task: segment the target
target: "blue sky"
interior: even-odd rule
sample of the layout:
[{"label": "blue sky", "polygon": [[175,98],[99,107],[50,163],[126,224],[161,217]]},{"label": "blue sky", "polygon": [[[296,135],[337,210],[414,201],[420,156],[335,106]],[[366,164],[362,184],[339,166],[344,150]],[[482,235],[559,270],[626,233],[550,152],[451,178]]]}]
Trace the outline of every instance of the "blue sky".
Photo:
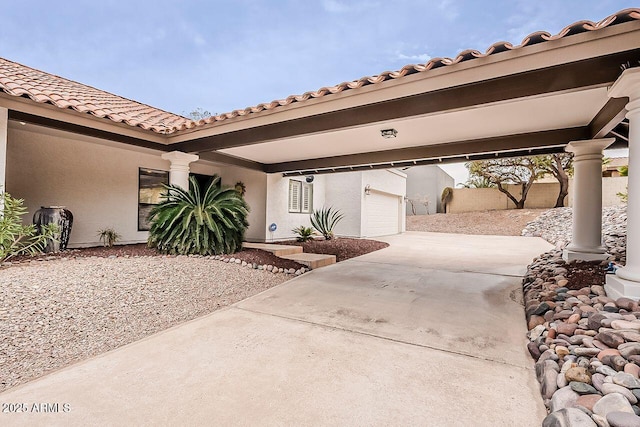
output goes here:
[{"label": "blue sky", "polygon": [[322,0],[146,1],[22,0],[3,8],[0,30],[0,56],[179,114],[186,114],[198,107],[214,113],[221,113],[390,70],[396,70],[407,64],[422,63],[433,57],[453,57],[461,50],[472,48],[483,51],[494,42],[504,40],[517,44],[529,33],[540,29],[555,33],[568,24],[581,19],[599,20],[621,9],[639,6],[632,1],[608,0],[487,1],[439,0],[430,1]]}]

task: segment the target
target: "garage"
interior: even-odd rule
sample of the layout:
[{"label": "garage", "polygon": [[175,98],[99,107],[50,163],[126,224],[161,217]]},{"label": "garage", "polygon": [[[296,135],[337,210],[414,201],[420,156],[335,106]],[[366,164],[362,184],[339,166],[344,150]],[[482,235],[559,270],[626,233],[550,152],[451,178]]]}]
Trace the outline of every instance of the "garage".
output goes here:
[{"label": "garage", "polygon": [[371,191],[365,198],[365,210],[364,214],[365,220],[365,237],[371,237],[389,235],[399,233],[402,213],[402,197],[394,194],[376,191]]}]

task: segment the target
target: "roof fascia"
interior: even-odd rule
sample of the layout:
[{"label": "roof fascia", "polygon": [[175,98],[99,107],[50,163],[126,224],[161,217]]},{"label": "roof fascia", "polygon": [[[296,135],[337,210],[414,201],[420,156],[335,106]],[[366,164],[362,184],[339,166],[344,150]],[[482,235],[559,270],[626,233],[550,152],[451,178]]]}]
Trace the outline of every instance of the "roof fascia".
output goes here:
[{"label": "roof fascia", "polygon": [[9,110],[9,119],[15,121],[28,123],[78,134],[101,139],[118,142],[130,145],[157,150],[165,152],[172,151],[171,147],[164,144],[160,144],[143,139],[117,133],[110,132],[93,127],[80,125],[73,123],[27,113],[15,110]]},{"label": "roof fascia", "polygon": [[123,139],[130,138],[147,141],[152,144],[164,145],[168,145],[168,140],[166,136],[122,123],[117,123],[107,119],[96,117],[86,113],[82,113],[69,109],[64,109],[48,104],[43,104],[37,103],[30,99],[11,96],[0,92],[0,106],[7,108],[18,113],[23,113],[29,116],[38,117],[60,123],[66,123],[80,127],[77,129],[86,128],[90,128],[115,135],[122,135]]}]

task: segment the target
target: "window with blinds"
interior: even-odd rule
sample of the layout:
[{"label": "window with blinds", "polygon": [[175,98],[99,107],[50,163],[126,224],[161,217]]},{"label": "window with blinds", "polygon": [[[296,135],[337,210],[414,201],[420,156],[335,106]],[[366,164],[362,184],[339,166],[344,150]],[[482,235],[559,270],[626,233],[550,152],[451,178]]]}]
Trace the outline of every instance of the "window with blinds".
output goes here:
[{"label": "window with blinds", "polygon": [[311,213],[313,209],[313,184],[303,182],[295,180],[289,180],[289,187],[288,208],[289,212],[296,213]]}]

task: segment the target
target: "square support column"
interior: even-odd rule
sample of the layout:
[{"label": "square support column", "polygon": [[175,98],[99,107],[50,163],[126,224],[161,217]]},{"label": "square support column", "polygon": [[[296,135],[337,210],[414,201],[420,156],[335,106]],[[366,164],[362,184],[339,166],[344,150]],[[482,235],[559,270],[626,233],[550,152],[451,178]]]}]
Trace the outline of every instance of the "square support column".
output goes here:
[{"label": "square support column", "polygon": [[629,121],[629,165],[628,188],[626,265],[622,268],[618,269],[615,276],[608,274],[605,288],[609,297],[616,298],[623,296],[636,299],[640,299],[640,68],[631,68],[624,71],[609,91],[609,97],[629,97],[629,102],[626,107],[628,112],[626,116]]},{"label": "square support column", "polygon": [[178,151],[171,152],[162,154],[162,159],[171,161],[170,168],[169,183],[182,188],[188,190],[189,186],[189,173],[190,171],[189,164],[198,160],[200,156],[193,154],[189,154]]},{"label": "square support column", "polygon": [[568,262],[573,260],[590,261],[601,261],[610,257],[602,243],[602,168],[603,150],[614,142],[615,138],[607,138],[572,142],[566,147],[566,151],[574,154],[573,206],[572,241],[563,252],[563,259]]}]

